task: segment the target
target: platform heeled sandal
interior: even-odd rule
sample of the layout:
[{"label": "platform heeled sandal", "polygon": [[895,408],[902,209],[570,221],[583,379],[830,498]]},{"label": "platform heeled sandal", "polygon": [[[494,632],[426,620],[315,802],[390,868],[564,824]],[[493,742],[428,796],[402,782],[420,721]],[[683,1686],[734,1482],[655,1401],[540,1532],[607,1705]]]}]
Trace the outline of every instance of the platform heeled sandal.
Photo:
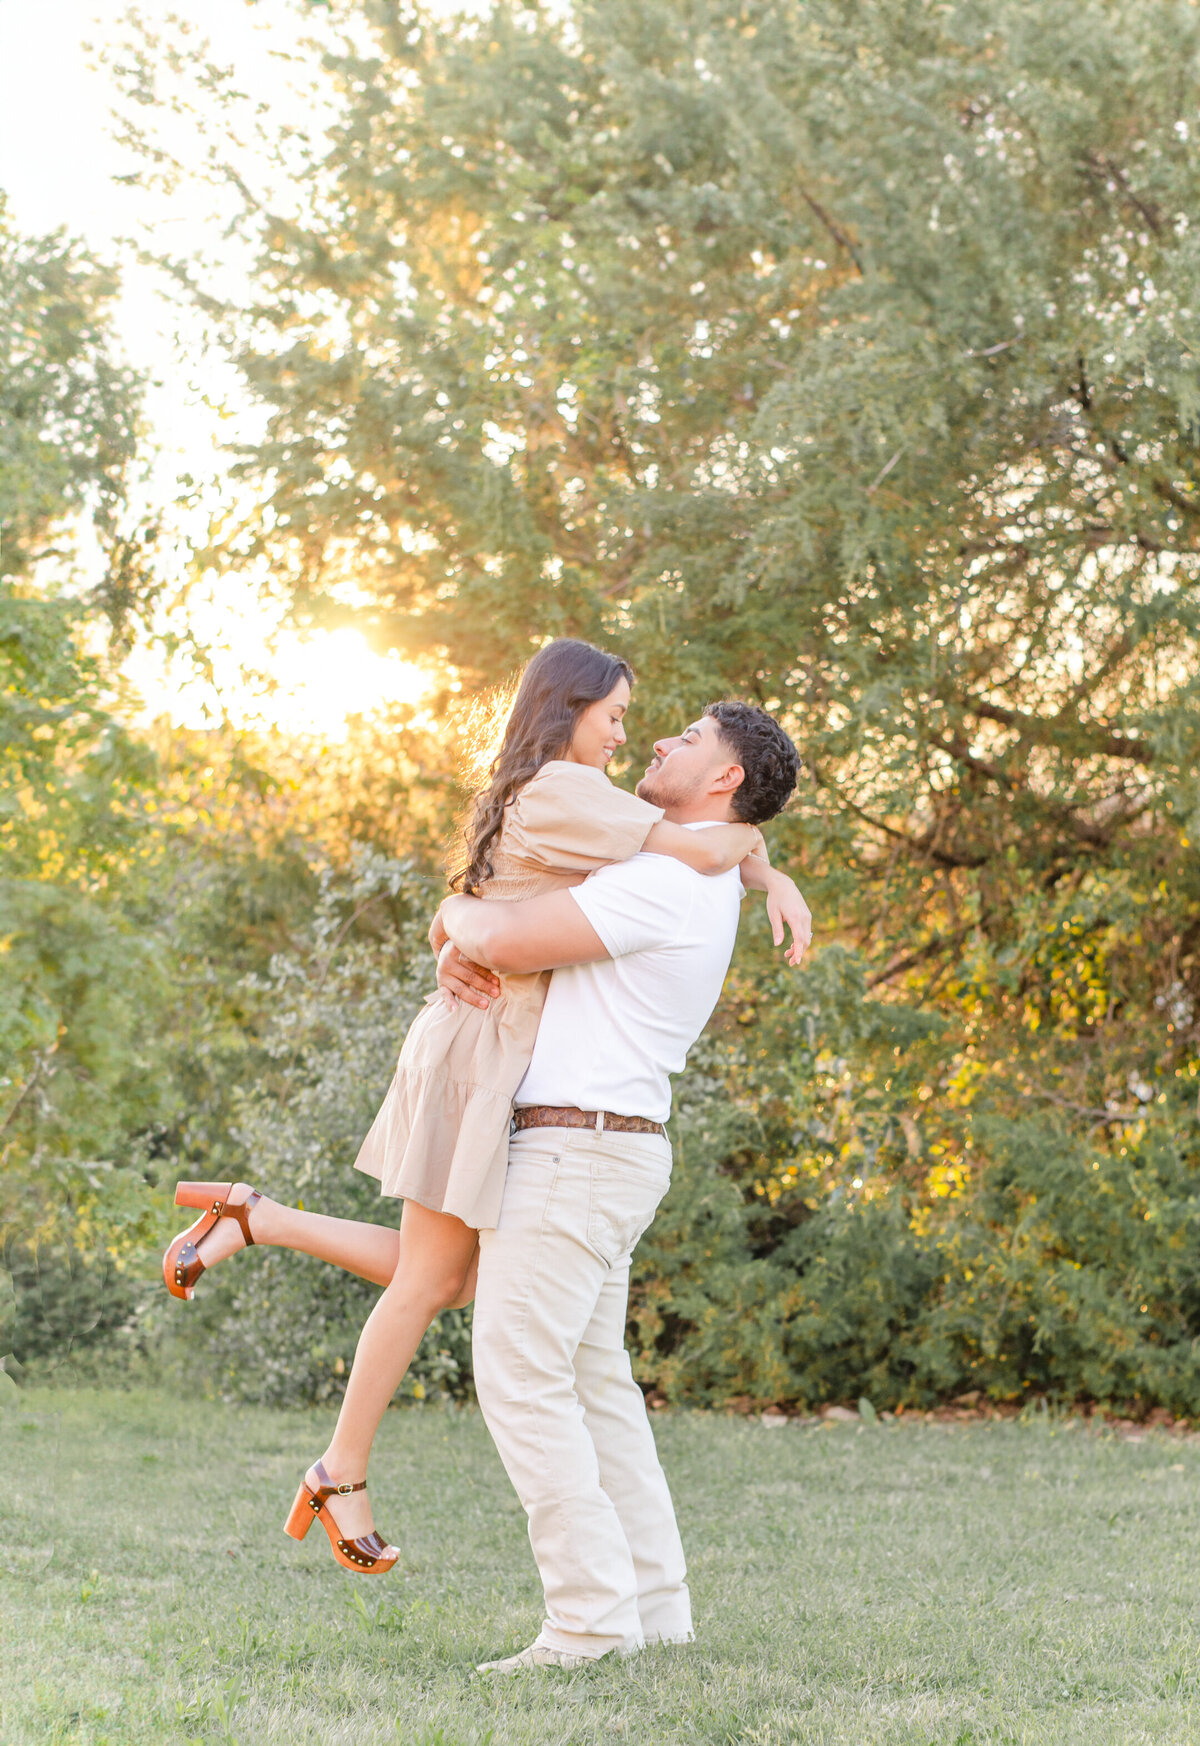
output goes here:
[{"label": "platform heeled sandal", "polygon": [[361,1537],[350,1539],[342,1537],[326,1505],[331,1497],[367,1490],[366,1481],[334,1485],[322,1464],[318,1460],[313,1469],[321,1482],[315,1490],[305,1482],[301,1483],[284,1529],[285,1533],[298,1541],[304,1538],[315,1519],[320,1519],[326,1531],[335,1559],[346,1569],[362,1574],[387,1574],[399,1557],[398,1549],[385,1543],[376,1531]]},{"label": "platform heeled sandal", "polygon": [[230,1217],[238,1223],[246,1246],[255,1246],[249,1220],[250,1211],[263,1198],[257,1190],[252,1190],[240,1204],[230,1204],[228,1198],[236,1184],[188,1181],[176,1185],[175,1205],[205,1209],[201,1217],[171,1242],[163,1257],[164,1282],[171,1295],[184,1300],[192,1299],[196,1282],[205,1268],[205,1262],[197,1251],[197,1244],[221,1217]]}]

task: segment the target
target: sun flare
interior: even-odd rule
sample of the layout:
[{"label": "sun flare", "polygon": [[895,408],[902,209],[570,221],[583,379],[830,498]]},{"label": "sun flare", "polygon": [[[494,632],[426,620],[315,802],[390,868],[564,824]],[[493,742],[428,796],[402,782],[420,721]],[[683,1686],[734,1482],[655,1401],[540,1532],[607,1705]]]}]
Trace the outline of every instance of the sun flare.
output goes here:
[{"label": "sun flare", "polygon": [[426,670],[393,654],[375,654],[361,632],[345,626],[336,630],[278,639],[271,666],[277,689],[254,700],[256,712],[272,727],[283,732],[327,738],[343,737],[349,717],[369,714],[393,704],[417,704],[431,689],[432,677]]},{"label": "sun flare", "polygon": [[262,731],[332,742],[344,740],[351,717],[366,716],[395,705],[417,705],[434,687],[432,673],[394,653],[380,654],[371,649],[363,633],[351,627],[302,633],[263,618],[260,623],[242,620],[235,637],[208,651],[212,672],[211,681],[184,667],[178,658],[165,662],[149,650],[138,650],[125,665],[125,676],[141,699],[143,712],[152,718],[166,716],[178,726],[208,728],[223,719],[239,730]]}]

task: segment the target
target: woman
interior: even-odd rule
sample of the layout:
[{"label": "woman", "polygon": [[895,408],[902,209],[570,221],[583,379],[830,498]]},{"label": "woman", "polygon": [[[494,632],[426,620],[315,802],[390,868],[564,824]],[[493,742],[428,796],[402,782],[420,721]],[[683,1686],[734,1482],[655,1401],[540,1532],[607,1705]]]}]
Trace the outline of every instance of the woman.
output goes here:
[{"label": "woman", "polygon": [[[512,1098],[528,1066],[549,975],[502,977],[499,996],[484,1006],[436,1001],[419,1014],[406,1038],[392,1085],[360,1153],[357,1166],[379,1178],[384,1193],[404,1200],[399,1230],[299,1211],[268,1200],[244,1184],[182,1183],[176,1203],[207,1209],[195,1225],[175,1239],[164,1258],[164,1278],[173,1295],[190,1297],[200,1273],[245,1245],[267,1243],[317,1255],[385,1287],[363,1329],[333,1439],[299,1488],[286,1531],[301,1539],[315,1517],[323,1521],[336,1559],[348,1569],[382,1574],[399,1554],[374,1533],[364,1479],[375,1431],[429,1324],[442,1311],[471,1301],[478,1229],[494,1225],[502,1195]],[[603,771],[624,739],[632,673],[627,663],[585,643],[559,638],[531,660],[522,676],[489,784],[474,802],[466,834],[466,862],[455,882],[484,899],[513,900],[578,882],[595,868],[646,850],[676,856],[703,873],[726,872],[762,846],[755,827],[735,823],[696,833],[664,821],[661,810],[611,785]]]}]

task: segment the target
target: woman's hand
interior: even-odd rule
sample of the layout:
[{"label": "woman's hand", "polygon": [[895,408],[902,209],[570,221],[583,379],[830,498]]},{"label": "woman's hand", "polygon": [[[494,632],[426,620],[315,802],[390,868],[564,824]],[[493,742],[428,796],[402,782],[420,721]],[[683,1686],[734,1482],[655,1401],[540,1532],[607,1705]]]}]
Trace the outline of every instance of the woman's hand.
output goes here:
[{"label": "woman's hand", "polygon": [[463,957],[451,941],[446,938],[438,954],[437,984],[444,1003],[449,1011],[456,1011],[459,998],[485,1011],[500,991],[500,982],[495,974]]},{"label": "woman's hand", "polygon": [[797,968],[812,940],[812,917],[808,906],[795,884],[786,874],[773,870],[766,889],[767,911],[772,930],[773,941],[776,946],[783,945],[786,929],[790,929],[793,941],[784,954],[788,963]]}]

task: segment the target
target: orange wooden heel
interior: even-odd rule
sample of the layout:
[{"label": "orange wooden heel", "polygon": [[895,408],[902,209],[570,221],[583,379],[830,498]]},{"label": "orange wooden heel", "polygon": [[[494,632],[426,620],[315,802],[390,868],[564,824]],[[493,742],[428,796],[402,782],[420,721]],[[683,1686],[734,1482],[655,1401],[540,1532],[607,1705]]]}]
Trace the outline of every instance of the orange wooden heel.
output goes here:
[{"label": "orange wooden heel", "polygon": [[250,1212],[262,1197],[258,1191],[252,1189],[243,1202],[232,1206],[227,1200],[234,1187],[233,1183],[182,1182],[177,1185],[175,1200],[177,1205],[206,1209],[199,1220],[172,1240],[163,1257],[163,1280],[171,1295],[184,1300],[192,1299],[196,1282],[206,1266],[197,1249],[197,1244],[221,1217],[231,1217],[238,1223],[246,1246],[254,1246],[249,1219]]},{"label": "orange wooden heel", "polygon": [[314,1469],[321,1483],[315,1491],[305,1482],[301,1483],[283,1531],[291,1537],[302,1541],[314,1519],[319,1519],[326,1531],[335,1560],[346,1569],[361,1574],[386,1574],[394,1565],[399,1555],[398,1549],[385,1543],[375,1530],[368,1535],[350,1539],[341,1536],[326,1503],[331,1497],[366,1490],[366,1481],[336,1485],[330,1479],[321,1462],[317,1462]]},{"label": "orange wooden heel", "polygon": [[314,1495],[307,1485],[302,1483],[299,1488],[290,1513],[284,1527],[285,1533],[297,1541],[303,1541],[315,1517],[312,1505]]},{"label": "orange wooden heel", "polygon": [[193,1208],[210,1208],[215,1201],[223,1203],[234,1185],[228,1182],[181,1181],[177,1185],[173,1202],[178,1206]]}]

